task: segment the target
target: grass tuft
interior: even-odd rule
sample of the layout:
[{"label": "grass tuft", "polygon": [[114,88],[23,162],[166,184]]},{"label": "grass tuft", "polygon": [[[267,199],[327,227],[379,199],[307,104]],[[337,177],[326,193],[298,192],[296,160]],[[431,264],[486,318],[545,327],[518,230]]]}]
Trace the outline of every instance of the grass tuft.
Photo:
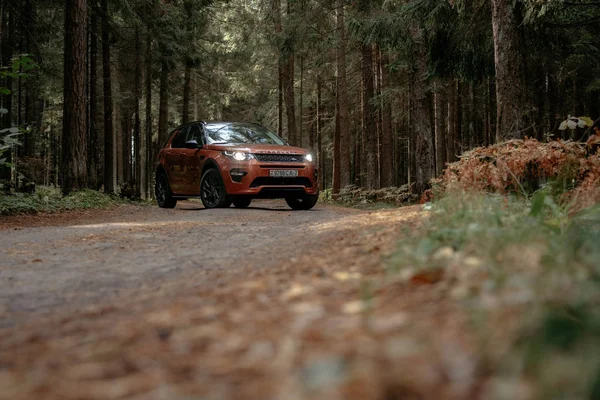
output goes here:
[{"label": "grass tuft", "polygon": [[67,196],[63,196],[58,188],[41,186],[43,187],[37,187],[35,194],[17,193],[6,195],[0,195],[0,215],[4,216],[11,215],[28,214],[47,213],[80,209],[95,209],[106,208],[128,202],[121,199],[97,191],[86,189],[72,193]]}]

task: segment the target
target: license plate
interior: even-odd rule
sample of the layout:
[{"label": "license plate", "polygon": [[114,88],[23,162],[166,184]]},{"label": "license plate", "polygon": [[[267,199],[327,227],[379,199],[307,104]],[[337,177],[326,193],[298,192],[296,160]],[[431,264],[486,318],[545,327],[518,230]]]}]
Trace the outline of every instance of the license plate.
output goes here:
[{"label": "license plate", "polygon": [[298,170],[270,170],[270,177],[297,177],[298,175]]}]

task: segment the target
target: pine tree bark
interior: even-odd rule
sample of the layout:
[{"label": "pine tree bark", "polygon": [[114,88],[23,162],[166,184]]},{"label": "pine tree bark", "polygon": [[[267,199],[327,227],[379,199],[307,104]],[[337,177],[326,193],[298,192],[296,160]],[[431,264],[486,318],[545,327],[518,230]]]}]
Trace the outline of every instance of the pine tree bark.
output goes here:
[{"label": "pine tree bark", "polygon": [[103,95],[104,111],[104,193],[113,193],[115,188],[114,185],[114,142],[113,119],[112,86],[111,72],[110,39],[110,29],[108,19],[108,0],[101,0],[102,26],[102,55],[103,85],[104,91]]},{"label": "pine tree bark", "polygon": [[[382,113],[382,130],[381,153],[381,183],[382,187],[389,187],[394,186],[395,182],[394,155],[394,138],[392,128],[392,107],[391,100],[387,96],[383,96]],[[381,62],[381,80],[382,92],[385,92],[390,86],[389,57],[386,52],[382,51]]]},{"label": "pine tree bark", "polygon": [[376,113],[372,100],[374,96],[374,79],[372,53],[372,46],[369,44],[363,44],[361,48],[362,58],[362,71],[363,93],[362,99],[363,117],[363,135],[365,143],[365,150],[366,154],[365,165],[366,174],[365,185],[366,189],[373,189],[377,188],[378,180],[376,153],[377,138]]},{"label": "pine tree bark", "polygon": [[283,63],[282,67],[283,75],[283,89],[286,112],[288,141],[293,145],[298,145],[297,140],[297,134],[295,112],[295,103],[294,80],[294,54],[290,52],[286,55],[283,55]]},{"label": "pine tree bark", "polygon": [[440,79],[437,83],[435,98],[435,135],[436,157],[436,174],[441,175],[447,161],[446,146],[447,135],[446,130],[446,115],[447,105],[445,88]]},{"label": "pine tree bark", "polygon": [[88,174],[88,180],[90,188],[98,190],[100,186],[99,167],[100,163],[98,147],[99,147],[98,138],[98,127],[97,123],[98,113],[98,92],[97,88],[98,72],[98,8],[94,0],[92,0],[90,10],[90,50],[89,63],[90,61],[89,74],[89,116],[88,120],[89,124],[88,131],[89,129],[88,163],[89,167]]},{"label": "pine tree bark", "polygon": [[148,30],[146,38],[146,50],[145,61],[146,65],[145,78],[145,146],[145,157],[146,167],[145,186],[142,191],[146,193],[148,196],[152,197],[150,189],[154,166],[153,154],[152,121],[152,34],[150,30]]},{"label": "pine tree bark", "polygon": [[339,154],[339,184],[340,188],[350,185],[350,152],[349,113],[348,97],[346,63],[346,39],[344,7],[344,0],[338,0],[337,9],[337,26],[338,44],[336,48],[337,90],[337,96],[339,107],[339,136],[338,147],[333,150]]},{"label": "pine tree bark", "polygon": [[183,111],[182,122],[185,123],[190,122],[190,110],[189,112],[190,105],[191,83],[191,67],[190,63],[186,63],[184,75],[183,101]]},{"label": "pine tree bark", "polygon": [[136,197],[140,198],[142,194],[142,182],[144,173],[143,172],[145,167],[144,162],[144,153],[142,144],[141,127],[140,104],[142,93],[142,77],[141,40],[139,26],[136,26],[135,33],[135,47],[136,59],[134,85],[134,93],[135,97],[134,102],[134,124],[133,128],[135,161],[134,170],[135,193]]},{"label": "pine tree bark", "polygon": [[317,118],[317,164],[319,167],[319,188],[323,190],[324,157],[323,155],[322,140],[322,129],[323,125],[322,118],[322,82],[321,77],[319,74],[317,77],[317,102],[316,106]]},{"label": "pine tree bark", "polygon": [[[3,3],[2,12],[2,27],[1,31],[2,39],[1,48],[2,58],[1,56],[2,66],[6,66],[10,65],[14,50],[14,30],[15,30],[14,15],[15,11],[11,2]],[[9,90],[9,93],[2,95],[2,106],[8,111],[1,118],[2,124],[2,128],[9,128],[13,126],[12,118],[13,120],[12,110],[13,96],[12,91],[13,87],[13,77],[7,76],[2,85]],[[10,166],[0,166],[0,180],[12,181],[12,170]],[[7,163],[12,163],[12,148],[2,153]]]},{"label": "pine tree bark", "polygon": [[462,122],[463,118],[463,106],[462,85],[460,79],[456,77],[455,82],[456,97],[455,112],[455,125],[454,129],[455,149],[455,154],[458,155],[462,153],[464,149],[462,142],[462,136],[463,138],[462,130],[463,126]]},{"label": "pine tree bark", "polygon": [[336,90],[335,115],[335,121],[333,141],[334,152],[333,156],[332,191],[333,198],[336,199],[339,194],[340,190],[340,154],[339,150],[340,144],[340,113],[339,94]]},{"label": "pine tree bark", "polygon": [[277,128],[277,132],[280,137],[283,137],[283,72],[282,63],[280,59],[278,62],[278,111]]},{"label": "pine tree bark", "polygon": [[85,188],[87,183],[86,150],[86,138],[87,132],[86,115],[86,65],[87,37],[86,33],[87,11],[87,0],[65,0],[65,19],[64,76],[64,102],[61,171],[62,175],[61,184],[62,191],[65,195],[73,191]]},{"label": "pine tree bark", "polygon": [[[283,137],[283,92],[284,80],[283,63],[281,55],[278,60],[278,111],[277,128],[277,132],[280,137]],[[272,10],[274,22],[274,26],[275,32],[278,37],[282,34],[281,9],[281,0],[273,0],[272,5]]]},{"label": "pine tree bark", "polygon": [[454,162],[456,159],[456,105],[457,101],[456,96],[457,95],[456,88],[455,80],[450,80],[449,89],[447,101],[447,129],[446,152],[446,158],[448,162]]},{"label": "pine tree bark", "polygon": [[169,69],[166,60],[162,60],[161,65],[159,99],[159,109],[158,132],[158,142],[154,153],[158,155],[159,146],[163,146],[167,139],[168,131],[168,106],[169,96],[168,87]]},{"label": "pine tree bark", "polygon": [[[295,103],[294,74],[295,62],[295,58],[293,46],[293,38],[288,37],[284,40],[285,44],[281,50],[282,64],[283,86],[284,100],[286,108],[287,127],[288,141],[293,145],[298,145]],[[287,7],[287,13],[289,17],[292,13],[291,11],[292,7],[291,0],[288,0]]]},{"label": "pine tree bark", "polygon": [[378,101],[375,107],[376,134],[375,153],[375,157],[377,176],[376,188],[379,188],[381,184],[381,160],[382,138],[382,122],[381,81],[381,63],[379,46],[374,43],[372,53],[374,77],[374,93],[375,97]]},{"label": "pine tree bark", "polygon": [[513,6],[513,2],[509,0],[492,0],[492,20],[495,57],[497,105],[497,121],[496,132],[497,140],[505,140],[513,138],[520,138],[524,136],[526,125],[525,115],[527,111],[527,106],[525,65],[523,47],[521,36],[519,29],[521,22]]},{"label": "pine tree bark", "polygon": [[[22,12],[23,14],[23,28],[26,33],[24,40],[25,50],[26,54],[31,54],[34,52],[32,46],[32,36],[35,35],[35,8],[31,0],[25,0]],[[35,87],[39,86],[39,82],[35,82],[35,77],[31,76],[25,81],[24,90],[24,120],[25,124],[31,124],[38,121],[31,118],[35,113],[35,102],[33,101],[34,83],[38,83]],[[40,131],[37,130],[32,130],[26,134],[26,140],[24,152],[25,157],[35,157],[35,140]]]},{"label": "pine tree bark", "polygon": [[412,97],[414,101],[412,127],[415,138],[415,157],[416,161],[415,180],[415,191],[420,194],[429,188],[429,181],[434,175],[435,169],[434,148],[432,138],[432,131],[429,100],[427,95],[428,77],[427,50],[423,29],[419,28],[413,28],[412,35],[415,42],[413,57],[414,62],[412,82],[413,84],[412,88],[413,90]]},{"label": "pine tree bark", "polygon": [[122,127],[121,131],[122,135],[122,164],[123,178],[122,183],[129,185],[131,184],[132,176],[132,162],[131,157],[132,151],[131,147],[132,137],[132,111],[128,103],[127,107],[123,108],[122,117]]}]

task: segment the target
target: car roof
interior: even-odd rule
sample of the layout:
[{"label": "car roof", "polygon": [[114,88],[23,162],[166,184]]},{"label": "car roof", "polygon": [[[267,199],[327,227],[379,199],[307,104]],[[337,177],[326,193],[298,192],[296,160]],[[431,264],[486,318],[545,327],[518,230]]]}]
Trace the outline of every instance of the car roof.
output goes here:
[{"label": "car roof", "polygon": [[175,128],[174,129],[174,130],[178,130],[185,127],[192,125],[202,124],[203,125],[213,125],[213,126],[217,125],[217,126],[221,125],[223,126],[229,124],[234,124],[236,123],[241,124],[260,125],[260,124],[252,122],[242,121],[208,121],[201,120],[197,121],[192,121],[181,125]]}]

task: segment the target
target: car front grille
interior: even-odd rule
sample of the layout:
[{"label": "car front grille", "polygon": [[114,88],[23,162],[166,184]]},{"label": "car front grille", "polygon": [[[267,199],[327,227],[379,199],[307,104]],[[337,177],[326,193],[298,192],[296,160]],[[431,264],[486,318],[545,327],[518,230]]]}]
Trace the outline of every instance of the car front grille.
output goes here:
[{"label": "car front grille", "polygon": [[303,186],[309,188],[313,186],[309,178],[305,177],[258,177],[251,183],[250,187],[254,188],[262,186]]},{"label": "car front grille", "polygon": [[299,154],[254,154],[257,160],[261,162],[304,162],[304,156]]}]

